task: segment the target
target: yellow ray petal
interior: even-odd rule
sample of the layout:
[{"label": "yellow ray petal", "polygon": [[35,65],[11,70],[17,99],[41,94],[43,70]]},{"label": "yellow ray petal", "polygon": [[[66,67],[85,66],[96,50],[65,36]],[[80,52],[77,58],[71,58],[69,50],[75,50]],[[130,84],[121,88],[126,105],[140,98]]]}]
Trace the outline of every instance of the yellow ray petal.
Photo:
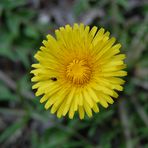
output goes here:
[{"label": "yellow ray petal", "polygon": [[109,77],[117,76],[118,77],[126,76],[127,74],[127,72],[122,70],[119,71],[107,73],[103,72],[105,73],[100,74],[100,76]]},{"label": "yellow ray petal", "polygon": [[99,112],[99,108],[97,104],[95,102],[93,107],[94,108],[92,108],[95,113],[98,113]]},{"label": "yellow ray petal", "polygon": [[73,99],[75,91],[76,91],[76,90],[75,86],[70,92],[66,99],[66,102],[65,107],[63,111],[63,115],[64,117],[67,113],[70,107],[72,99]]},{"label": "yellow ray petal", "polygon": [[99,103],[105,108],[107,108],[109,106],[106,100],[100,95],[99,97],[100,101]]},{"label": "yellow ray petal", "polygon": [[83,101],[84,99],[82,93],[80,92],[78,96],[78,103],[81,107],[83,105]]},{"label": "yellow ray petal", "polygon": [[113,36],[108,42],[102,49],[98,54],[96,57],[96,61],[100,59],[102,57],[100,56],[104,56],[102,55],[106,53],[104,52],[107,52],[115,42],[116,40]]},{"label": "yellow ray petal", "polygon": [[43,95],[44,96],[40,99],[40,103],[42,103],[48,100],[49,98],[48,94],[47,94]]},{"label": "yellow ray petal", "polygon": [[99,30],[95,36],[92,43],[94,46],[101,40],[105,31],[104,28],[103,28],[99,29]]},{"label": "yellow ray petal", "polygon": [[114,102],[114,101],[110,96],[103,94],[101,94],[102,98],[104,98],[108,103],[113,104]]},{"label": "yellow ray petal", "polygon": [[86,89],[83,91],[84,101],[85,99],[84,103],[86,101],[90,106],[92,108],[94,104],[92,99],[87,90]]},{"label": "yellow ray petal", "polygon": [[89,36],[90,41],[92,41],[97,30],[97,27],[95,25],[90,31],[88,36]]},{"label": "yellow ray petal", "polygon": [[92,111],[88,103],[85,101],[84,103],[84,107],[85,111],[88,116],[88,117],[92,117]]},{"label": "yellow ray petal", "polygon": [[88,88],[88,92],[89,94],[95,102],[99,102],[99,99],[96,94],[95,91],[94,91],[90,88]]},{"label": "yellow ray petal", "polygon": [[73,119],[75,113],[74,106],[75,105],[74,102],[72,102],[70,107],[69,114],[69,118],[72,119]]},{"label": "yellow ray petal", "polygon": [[[57,99],[55,103],[53,105],[51,109],[51,113],[52,113],[56,112],[58,108],[61,108],[60,106],[62,105],[62,101],[63,103],[68,92],[67,89],[64,89],[59,92],[61,93],[58,93]],[[60,110],[61,110],[62,109],[60,109]]]},{"label": "yellow ray petal", "polygon": [[[62,115],[63,114],[63,111],[65,107],[66,99],[65,98],[60,107],[54,107],[53,105],[51,109],[51,113],[55,113],[57,111],[57,115],[60,118]],[[57,110],[58,110],[58,111]]]},{"label": "yellow ray petal", "polygon": [[78,107],[79,115],[79,116],[81,120],[84,119],[85,111],[84,113],[84,108],[81,106]]}]

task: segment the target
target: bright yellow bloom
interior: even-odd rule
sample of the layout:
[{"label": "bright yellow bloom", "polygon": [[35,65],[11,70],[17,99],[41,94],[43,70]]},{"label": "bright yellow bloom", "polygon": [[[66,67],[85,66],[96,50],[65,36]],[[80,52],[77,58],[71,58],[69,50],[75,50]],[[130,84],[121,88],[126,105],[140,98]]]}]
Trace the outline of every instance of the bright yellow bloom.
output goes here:
[{"label": "bright yellow bloom", "polygon": [[51,113],[57,112],[57,117],[61,117],[66,115],[68,113],[70,120],[74,117],[75,112],[78,111],[80,119],[84,119],[85,113],[90,117],[92,116],[92,111],[99,112],[98,104],[100,104],[107,109],[108,105],[114,102],[112,98],[113,97],[117,99],[118,95],[116,91],[122,91],[124,87],[120,86],[125,82],[120,77],[126,76],[128,74],[123,70],[126,66],[124,63],[125,55],[120,53],[121,44],[115,44],[116,39],[113,37],[111,38],[109,37],[110,33],[102,28],[99,31],[95,25],[90,31],[90,26],[84,26],[84,24],[74,24],[74,26],[67,25],[64,27],[62,27],[55,31],[56,38],[52,37],[51,35],[47,35],[47,40],[43,41],[44,46],[41,46],[40,51],[37,52],[34,57],[37,59],[38,63],[31,66],[35,69],[30,72],[34,74],[31,82],[37,82],[33,85],[33,89],[37,89],[36,96],[43,95],[40,101],[41,103],[45,102],[45,109],[49,109],[51,106]]}]

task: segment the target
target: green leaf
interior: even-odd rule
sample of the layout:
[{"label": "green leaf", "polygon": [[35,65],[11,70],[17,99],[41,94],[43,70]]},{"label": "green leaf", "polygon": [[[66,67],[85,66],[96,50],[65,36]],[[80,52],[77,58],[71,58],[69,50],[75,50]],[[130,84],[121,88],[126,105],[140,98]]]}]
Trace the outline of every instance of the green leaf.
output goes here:
[{"label": "green leaf", "polygon": [[137,66],[141,67],[142,68],[147,68],[148,66],[148,53],[146,51],[138,62]]},{"label": "green leaf", "polygon": [[36,131],[32,130],[31,135],[31,148],[35,148],[40,147],[40,144],[39,137]]},{"label": "green leaf", "polygon": [[15,132],[16,132],[21,128],[23,127],[21,126],[25,125],[21,122],[15,122],[15,123],[9,126],[0,136],[0,143],[4,142],[5,141],[9,138],[15,134]]},{"label": "green leaf", "polygon": [[127,9],[129,7],[128,0],[117,0],[117,3]]},{"label": "green leaf", "polygon": [[[103,123],[107,120],[109,120],[112,116],[114,112],[114,110],[112,109],[108,109],[110,110],[105,109],[102,107],[100,107],[100,113],[95,115],[95,117],[92,125],[95,126],[93,125],[98,125]],[[110,108],[111,108],[111,107],[110,106]]]},{"label": "green leaf", "polygon": [[127,83],[125,83],[124,88],[124,93],[129,95],[133,94],[133,93],[135,90],[135,86],[133,81],[135,80],[131,79],[127,81],[129,82]]},{"label": "green leaf", "polygon": [[0,30],[0,55],[1,55],[11,60],[15,61],[16,60],[16,56],[15,56],[14,52],[12,52],[11,44],[12,44],[13,39],[13,35],[9,32],[7,32],[9,31],[5,29],[7,28],[2,27]]},{"label": "green leaf", "polygon": [[81,13],[89,8],[89,4],[88,0],[77,0],[74,5],[73,8],[73,10],[76,16],[80,15]]},{"label": "green leaf", "polygon": [[36,11],[32,10],[34,9],[23,8],[21,10],[20,8],[17,12],[17,13],[21,19],[23,23],[24,22],[27,22],[31,19],[36,15]]},{"label": "green leaf", "polygon": [[21,22],[20,17],[16,14],[10,11],[6,11],[6,23],[8,28],[13,35],[13,36],[17,36],[19,33],[19,27]]},{"label": "green leaf", "polygon": [[[81,148],[84,147],[84,144],[81,141],[69,141],[67,142],[63,145],[63,148],[77,148],[78,147],[78,148]],[[90,148],[89,146],[85,146],[85,148]],[[92,148],[92,147],[91,148]]]},{"label": "green leaf", "polygon": [[44,138],[43,136],[42,141],[40,145],[41,148],[46,148],[51,147],[49,148],[62,147],[60,146],[65,144],[63,143],[67,143],[67,141],[68,135],[63,131],[52,129],[48,129],[44,134]]},{"label": "green leaf", "polygon": [[29,91],[31,90],[31,84],[27,82],[31,81],[30,80],[28,73],[24,75],[19,79],[19,83],[18,81],[20,87],[21,87],[22,90]]},{"label": "green leaf", "polygon": [[22,62],[27,69],[30,65],[28,57],[28,51],[22,48],[20,48],[16,50],[16,54],[18,58],[18,60]]},{"label": "green leaf", "polygon": [[25,0],[1,0],[0,5],[2,8],[6,9],[10,9],[15,8],[19,6],[21,6],[27,3],[27,1]]},{"label": "green leaf", "polygon": [[142,137],[147,138],[148,136],[148,127],[142,127],[138,129],[138,132],[142,134]]},{"label": "green leaf", "polygon": [[37,39],[39,37],[39,33],[37,29],[34,25],[28,25],[25,29],[24,31],[26,36]]},{"label": "green leaf", "polygon": [[103,132],[101,136],[100,137],[100,145],[104,148],[111,148],[112,146],[112,140],[116,135],[118,131],[114,129],[114,133],[113,130],[109,131],[107,131]]},{"label": "green leaf", "polygon": [[4,101],[6,100],[9,101],[7,100],[11,101],[10,100],[16,101],[17,97],[13,94],[12,93],[5,85],[0,84],[0,101]]}]

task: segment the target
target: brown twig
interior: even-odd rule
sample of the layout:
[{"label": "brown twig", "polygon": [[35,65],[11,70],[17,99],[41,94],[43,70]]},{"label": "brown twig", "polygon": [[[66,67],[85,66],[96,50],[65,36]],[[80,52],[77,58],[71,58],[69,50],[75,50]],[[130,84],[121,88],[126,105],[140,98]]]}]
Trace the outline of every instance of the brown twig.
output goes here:
[{"label": "brown twig", "polygon": [[134,78],[134,81],[133,81],[135,85],[139,86],[144,89],[147,90],[148,90],[148,82],[146,81],[141,81],[140,79]]},{"label": "brown twig", "polygon": [[131,97],[131,100],[135,107],[137,112],[138,113],[140,117],[148,128],[148,116],[147,115],[140,104],[137,99],[137,97],[133,96],[135,97]]},{"label": "brown twig", "polygon": [[[0,69],[0,80],[4,82],[8,87],[14,91],[16,91],[17,90],[17,86],[14,80],[13,80],[6,74],[2,71]],[[35,98],[34,97],[33,93],[28,91],[21,91],[21,95],[26,98],[31,99]]]},{"label": "brown twig", "polygon": [[[42,127],[46,127],[47,122],[48,123],[48,127],[51,126],[49,127],[55,126],[59,129],[63,130],[70,134],[75,135],[79,140],[83,141],[84,144],[87,144],[94,147],[95,148],[94,144],[85,137],[75,130],[66,126],[61,124],[60,122],[56,122],[53,118],[50,118],[50,122],[49,123],[49,118],[45,117],[40,114],[39,114],[36,112],[31,112],[31,115],[32,119],[39,121],[42,123]],[[26,115],[28,113],[23,110],[17,109],[0,108],[0,114],[1,114],[5,116],[16,116],[21,118],[22,117]]]},{"label": "brown twig", "polygon": [[135,71],[134,75],[137,77],[143,78],[148,76],[148,68],[141,68],[137,66],[135,70]]},{"label": "brown twig", "polygon": [[119,103],[119,112],[121,121],[123,128],[123,130],[126,142],[126,147],[128,148],[132,148],[133,146],[131,140],[132,142],[131,133],[131,132],[129,120],[127,110],[125,106],[126,101],[125,100],[121,100]]},{"label": "brown twig", "polygon": [[[144,50],[146,50],[146,44],[143,44],[141,41],[143,37],[144,37],[144,38],[143,42],[147,42],[147,34],[146,34],[148,22],[148,16],[147,14],[142,24],[139,28],[139,29],[135,35],[131,43],[130,48],[130,49],[127,54],[127,60],[126,58],[128,65],[128,67],[132,67],[134,64],[140,57]],[[134,57],[133,55],[134,52]]]},{"label": "brown twig", "polygon": [[91,9],[81,16],[80,17],[79,21],[81,24],[81,22],[85,24],[86,25],[87,25],[91,24],[94,19],[98,17],[103,17],[104,15],[104,14],[103,10],[101,10],[97,8],[92,8],[94,9]]}]

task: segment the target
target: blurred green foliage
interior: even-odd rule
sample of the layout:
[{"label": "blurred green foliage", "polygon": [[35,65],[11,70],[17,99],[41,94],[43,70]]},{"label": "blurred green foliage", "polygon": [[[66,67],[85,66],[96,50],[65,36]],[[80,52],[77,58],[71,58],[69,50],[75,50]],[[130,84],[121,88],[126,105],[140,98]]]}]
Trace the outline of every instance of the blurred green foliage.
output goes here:
[{"label": "blurred green foliage", "polygon": [[[45,148],[75,148],[79,147],[90,148],[113,148],[135,147],[148,148],[148,106],[147,102],[148,98],[148,4],[146,0],[69,0],[63,0],[62,2],[59,0],[53,0],[49,1],[43,0],[32,1],[26,0],[1,0],[0,3],[0,147],[10,147],[14,148],[18,147]],[[69,120],[68,118],[57,119],[55,115],[51,115],[49,111],[45,111],[43,105],[39,103],[39,99],[33,96],[31,89],[30,74],[31,65],[34,61],[33,56],[40,46],[42,41],[47,33],[53,34],[55,29],[63,24],[64,18],[62,22],[57,15],[64,17],[64,11],[71,14],[75,22],[90,22],[89,25],[101,27],[102,26],[110,31],[122,44],[122,52],[127,53],[127,61],[126,59],[128,74],[126,81],[125,88],[123,93],[121,93],[119,99],[107,109],[100,108],[100,113],[96,114],[90,119],[86,118],[83,122],[79,120],[77,114],[73,120]],[[95,18],[92,14],[93,10],[99,10]],[[65,20],[65,24],[72,23],[69,19]],[[52,11],[53,7],[57,12],[57,14]]]}]

